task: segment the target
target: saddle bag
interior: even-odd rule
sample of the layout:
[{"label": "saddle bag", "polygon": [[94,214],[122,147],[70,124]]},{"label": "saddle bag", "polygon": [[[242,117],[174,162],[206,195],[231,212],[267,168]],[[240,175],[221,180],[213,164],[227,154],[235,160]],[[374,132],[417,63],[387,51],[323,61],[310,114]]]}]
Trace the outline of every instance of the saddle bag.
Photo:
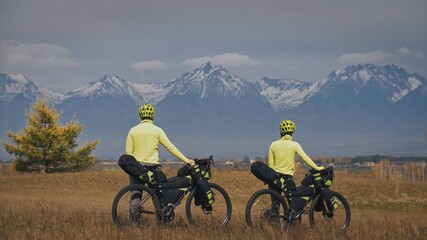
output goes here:
[{"label": "saddle bag", "polygon": [[139,163],[132,155],[123,154],[119,159],[118,164],[122,169],[124,171],[129,175],[135,178],[142,179],[146,183],[150,185],[157,185],[155,184],[166,182],[167,179],[165,175],[159,168],[160,165],[156,165],[150,166],[146,165],[144,166]]},{"label": "saddle bag", "polygon": [[251,173],[257,177],[260,180],[267,184],[272,184],[279,179],[280,179],[280,175],[274,170],[264,163],[262,162],[255,162],[251,164]]},{"label": "saddle bag", "polygon": [[121,168],[124,171],[129,175],[135,178],[141,178],[139,177],[146,174],[148,170],[141,165],[133,156],[125,154],[123,154],[119,159],[118,164]]},{"label": "saddle bag", "polygon": [[276,188],[280,191],[287,192],[289,192],[288,193],[292,191],[296,188],[295,184],[292,179],[292,176],[283,174],[280,174],[274,170],[264,163],[262,162],[255,162],[251,164],[251,173],[257,177],[259,179],[265,183]]}]

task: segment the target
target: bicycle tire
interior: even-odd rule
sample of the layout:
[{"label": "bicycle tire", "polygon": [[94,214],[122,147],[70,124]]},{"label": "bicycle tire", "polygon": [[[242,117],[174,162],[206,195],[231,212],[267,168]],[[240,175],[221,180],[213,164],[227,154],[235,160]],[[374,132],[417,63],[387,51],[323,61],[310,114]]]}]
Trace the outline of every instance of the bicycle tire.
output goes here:
[{"label": "bicycle tire", "polygon": [[200,223],[220,226],[224,226],[228,224],[231,218],[232,212],[232,206],[230,198],[228,194],[222,187],[217,184],[213,183],[209,183],[210,188],[214,194],[215,201],[212,205],[212,211],[207,211],[203,210],[201,206],[195,206],[194,200],[195,194],[195,189],[193,189],[187,199],[186,204],[186,216],[190,223]]},{"label": "bicycle tire", "polygon": [[[281,227],[285,226],[285,212],[289,209],[286,201],[279,192],[269,189],[263,189],[254,193],[250,198],[246,206],[245,213],[245,218],[247,226],[252,227],[264,227],[270,225]],[[279,206],[279,209],[275,211],[272,211],[273,205],[272,199],[276,199],[276,206]]]},{"label": "bicycle tire", "polygon": [[[338,205],[338,208],[334,210],[332,217],[328,217],[324,214],[326,214],[326,204],[324,199],[321,194],[317,195],[313,200],[309,210],[309,218],[310,224],[312,228],[324,228],[328,230],[333,230],[339,233],[346,231],[349,228],[351,219],[351,212],[350,207],[347,200],[345,199],[343,195],[334,191],[330,191],[335,201]],[[317,212],[315,208],[319,201],[323,201],[325,208]]]},{"label": "bicycle tire", "polygon": [[[161,218],[160,215],[160,203],[158,198],[155,194],[154,191],[146,186],[139,184],[133,184],[125,187],[120,190],[116,195],[113,202],[112,209],[112,217],[114,222],[118,227],[135,226],[148,226],[160,223]],[[139,192],[141,194],[140,201],[135,203],[131,208],[131,201],[132,195]],[[134,209],[133,211],[130,209]]]}]

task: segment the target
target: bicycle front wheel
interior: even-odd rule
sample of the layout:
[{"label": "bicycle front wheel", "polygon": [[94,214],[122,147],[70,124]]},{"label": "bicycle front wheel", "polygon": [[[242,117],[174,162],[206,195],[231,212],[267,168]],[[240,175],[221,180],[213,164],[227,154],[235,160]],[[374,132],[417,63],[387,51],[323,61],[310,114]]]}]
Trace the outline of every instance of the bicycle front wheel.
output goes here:
[{"label": "bicycle front wheel", "polygon": [[215,202],[212,205],[212,209],[206,210],[200,206],[196,206],[194,201],[195,193],[195,189],[192,190],[186,202],[186,215],[190,223],[197,223],[208,224],[214,226],[223,226],[228,224],[231,218],[232,210],[232,206],[230,198],[226,191],[220,186],[214,183],[208,183],[214,195]]},{"label": "bicycle front wheel", "polygon": [[246,224],[251,227],[264,227],[269,225],[273,226],[280,227],[284,226],[285,222],[284,223],[285,218],[284,217],[285,213],[288,209],[288,207],[285,199],[276,191],[268,189],[263,189],[254,193],[249,200],[246,206],[245,214]]},{"label": "bicycle front wheel", "polygon": [[351,218],[351,214],[350,207],[347,201],[340,193],[331,190],[331,194],[334,200],[338,207],[331,213],[327,210],[327,206],[324,197],[320,194],[315,197],[310,207],[309,214],[309,220],[312,228],[325,229],[329,231],[335,231],[338,233],[345,231],[349,228]]},{"label": "bicycle front wheel", "polygon": [[153,190],[143,185],[137,184],[133,184],[125,187],[118,192],[113,202],[112,209],[112,215],[114,223],[119,227],[132,226],[148,226],[156,224],[160,221],[160,216],[159,212],[160,207],[160,203],[158,199]]}]

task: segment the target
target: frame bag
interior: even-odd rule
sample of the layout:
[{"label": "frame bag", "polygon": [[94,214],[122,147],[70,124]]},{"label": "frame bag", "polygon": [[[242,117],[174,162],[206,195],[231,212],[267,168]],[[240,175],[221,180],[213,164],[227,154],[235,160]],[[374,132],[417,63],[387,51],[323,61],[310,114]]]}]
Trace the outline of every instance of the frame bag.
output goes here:
[{"label": "frame bag", "polygon": [[160,191],[166,203],[176,203],[182,196],[185,192],[191,185],[191,177],[173,177],[166,182],[161,185],[161,189]]}]

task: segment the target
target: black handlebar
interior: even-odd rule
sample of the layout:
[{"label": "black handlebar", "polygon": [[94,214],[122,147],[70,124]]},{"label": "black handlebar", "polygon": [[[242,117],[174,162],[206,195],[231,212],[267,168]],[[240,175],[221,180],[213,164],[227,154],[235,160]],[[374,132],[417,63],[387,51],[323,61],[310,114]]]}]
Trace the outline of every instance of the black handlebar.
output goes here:
[{"label": "black handlebar", "polygon": [[214,160],[212,155],[211,154],[208,158],[204,158],[200,159],[194,158],[195,163],[198,164],[204,162],[208,162],[208,163],[213,165],[214,167]]},{"label": "black handlebar", "polygon": [[328,166],[330,167],[327,167],[321,170],[310,169],[309,172],[313,174],[316,173],[326,174],[326,178],[329,178],[331,173],[332,175],[333,173],[333,166]]},{"label": "black handlebar", "polygon": [[322,173],[331,172],[329,171],[333,170],[333,166],[328,166],[330,167],[325,167],[325,168],[321,170],[312,169],[308,170],[312,173],[320,173],[318,172]]}]

